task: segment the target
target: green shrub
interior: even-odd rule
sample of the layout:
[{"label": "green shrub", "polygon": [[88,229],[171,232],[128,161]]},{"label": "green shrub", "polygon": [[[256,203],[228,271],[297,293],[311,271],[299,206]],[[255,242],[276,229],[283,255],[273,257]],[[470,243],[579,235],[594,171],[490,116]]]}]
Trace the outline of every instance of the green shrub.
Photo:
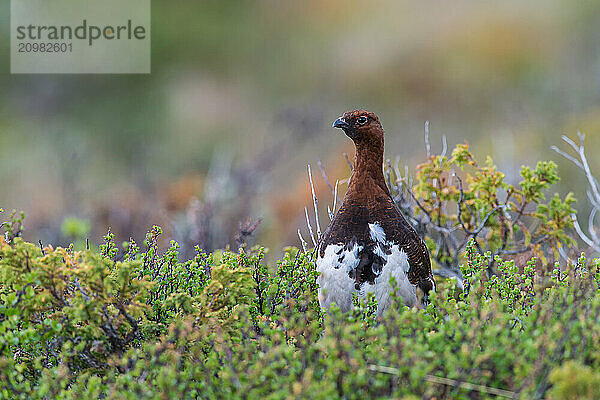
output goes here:
[{"label": "green shrub", "polygon": [[554,386],[550,392],[551,398],[556,399],[589,400],[600,399],[600,373],[594,370],[590,367],[574,361],[568,361],[561,366],[554,369],[550,375],[550,379]]},{"label": "green shrub", "polygon": [[474,240],[476,250],[482,255],[488,251],[492,252],[488,267],[491,273],[496,273],[496,255],[506,258],[524,255],[528,258],[534,255],[547,265],[559,259],[559,249],[570,248],[573,252],[576,242],[571,215],[575,213],[573,206],[576,200],[571,192],[562,199],[556,193],[547,201],[545,195],[550,186],[559,181],[557,166],[553,161],[538,162],[535,168],[523,166],[520,171],[522,180],[516,185],[506,183],[504,173],[498,170],[490,157],[480,163],[470,151],[468,144],[458,144],[449,155],[430,155],[425,162],[417,166],[414,179],[401,175],[398,167],[388,162],[386,173],[391,191],[400,209],[413,225],[425,238],[438,273],[443,276],[460,278],[459,264],[463,262],[462,255],[469,240]]},{"label": "green shrub", "polygon": [[36,246],[17,237],[0,241],[0,395],[4,398],[187,398],[349,398],[380,397],[493,398],[487,390],[507,390],[522,398],[561,397],[565,393],[594,394],[591,384],[597,377],[589,372],[573,383],[566,378],[571,359],[584,372],[600,368],[600,290],[599,261],[583,257],[563,272],[558,267],[551,276],[540,274],[533,261],[520,271],[512,261],[497,260],[499,275],[487,276],[490,254],[479,254],[473,241],[467,246],[464,266],[465,290],[461,292],[447,282],[440,284],[427,309],[407,309],[399,300],[382,319],[374,319],[375,301],[355,302],[355,310],[345,315],[336,310],[323,317],[316,296],[316,272],[308,254],[289,248],[272,269],[262,263],[263,249],[207,254],[200,252],[191,260],[178,261],[176,243],[160,254],[156,244],[161,231],[155,227],[149,234],[142,253],[132,241],[120,262],[110,258],[116,256],[109,236],[98,252]]}]

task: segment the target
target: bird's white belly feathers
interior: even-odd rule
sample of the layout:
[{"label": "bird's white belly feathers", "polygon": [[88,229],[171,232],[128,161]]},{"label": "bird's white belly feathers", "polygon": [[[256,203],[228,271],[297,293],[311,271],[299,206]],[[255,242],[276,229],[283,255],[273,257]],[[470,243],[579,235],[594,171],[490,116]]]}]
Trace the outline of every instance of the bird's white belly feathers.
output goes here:
[{"label": "bird's white belly feathers", "polygon": [[320,274],[318,279],[319,289],[318,293],[319,297],[319,301],[322,308],[329,310],[333,302],[344,312],[350,310],[352,303],[352,293],[356,292],[354,279],[350,278],[349,273],[359,264],[358,252],[362,250],[362,246],[355,244],[353,248],[349,250],[344,250],[344,245],[330,245],[325,248],[324,256],[317,259],[316,264],[317,270]]},{"label": "bird's white belly feathers", "polygon": [[359,262],[358,254],[364,248],[356,243],[352,249],[346,250],[342,244],[331,244],[325,248],[323,257],[319,257],[316,262],[317,270],[320,274],[318,279],[319,287],[319,299],[321,307],[328,310],[334,302],[344,313],[352,308],[352,296],[354,292],[361,298],[365,298],[368,293],[373,293],[378,303],[377,315],[381,315],[391,304],[390,296],[393,288],[390,283],[391,277],[395,279],[397,291],[407,306],[413,306],[417,304],[416,286],[409,282],[407,274],[410,266],[405,252],[396,245],[389,246],[390,254],[384,253],[379,247],[375,247],[374,252],[383,258],[385,262],[379,275],[375,279],[373,284],[364,281],[358,290],[355,286],[355,280],[350,277],[350,272],[358,266]]}]

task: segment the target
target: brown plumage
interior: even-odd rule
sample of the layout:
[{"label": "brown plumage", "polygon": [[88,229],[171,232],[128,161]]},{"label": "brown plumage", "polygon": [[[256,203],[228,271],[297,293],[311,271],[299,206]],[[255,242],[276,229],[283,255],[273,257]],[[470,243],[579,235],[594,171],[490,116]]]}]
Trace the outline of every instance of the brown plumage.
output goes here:
[{"label": "brown plumage", "polygon": [[[338,274],[340,269],[345,269],[359,295],[372,290],[376,292],[383,290],[381,296],[383,301],[387,302],[387,282],[380,281],[389,275],[398,278],[407,277],[407,294],[403,296],[406,304],[413,305],[416,300],[409,285],[420,287],[426,295],[435,286],[432,274],[428,250],[423,241],[401,214],[391,196],[383,175],[384,132],[378,117],[373,113],[362,110],[348,111],[334,122],[334,127],[340,128],[353,140],[356,150],[354,167],[347,192],[339,210],[325,232],[319,244],[317,266],[321,273],[320,282],[322,288],[329,288],[329,295],[322,289],[320,294],[321,303],[326,309],[333,300],[342,308],[346,308],[340,302],[347,304],[343,289],[333,278],[343,282],[346,278]],[[333,246],[337,260],[333,260],[326,252],[327,246]],[[380,313],[388,306],[380,304]],[[389,272],[380,278],[384,268]],[[398,266],[407,260],[408,266]],[[398,258],[398,251],[403,257]]]}]

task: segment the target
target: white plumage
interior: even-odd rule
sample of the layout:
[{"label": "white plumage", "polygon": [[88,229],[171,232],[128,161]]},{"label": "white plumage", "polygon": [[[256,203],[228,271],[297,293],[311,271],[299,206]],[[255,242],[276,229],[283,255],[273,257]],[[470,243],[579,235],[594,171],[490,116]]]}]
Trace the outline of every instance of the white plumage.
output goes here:
[{"label": "white plumage", "polygon": [[321,307],[328,310],[334,302],[344,313],[352,309],[352,295],[356,294],[362,299],[366,298],[368,293],[373,293],[378,305],[377,315],[381,315],[391,304],[390,296],[393,290],[390,280],[394,278],[397,291],[407,306],[413,306],[417,303],[416,286],[410,283],[407,276],[409,265],[406,253],[396,245],[390,246],[391,254],[385,254],[378,245],[375,248],[385,261],[380,275],[375,279],[374,284],[365,281],[357,290],[355,286],[355,280],[349,277],[349,273],[358,266],[360,260],[356,257],[363,247],[356,244],[349,250],[344,250],[344,245],[338,244],[325,247],[324,257],[317,258],[317,270],[320,274],[318,279],[319,287],[319,300]]}]

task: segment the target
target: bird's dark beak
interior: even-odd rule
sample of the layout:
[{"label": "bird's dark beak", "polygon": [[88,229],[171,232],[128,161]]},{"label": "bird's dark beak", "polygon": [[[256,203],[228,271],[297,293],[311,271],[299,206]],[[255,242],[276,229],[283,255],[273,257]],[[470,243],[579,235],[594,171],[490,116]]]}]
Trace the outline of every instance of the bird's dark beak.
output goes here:
[{"label": "bird's dark beak", "polygon": [[350,128],[350,124],[348,124],[342,116],[334,121],[332,127],[335,128],[339,128],[343,130]]}]

